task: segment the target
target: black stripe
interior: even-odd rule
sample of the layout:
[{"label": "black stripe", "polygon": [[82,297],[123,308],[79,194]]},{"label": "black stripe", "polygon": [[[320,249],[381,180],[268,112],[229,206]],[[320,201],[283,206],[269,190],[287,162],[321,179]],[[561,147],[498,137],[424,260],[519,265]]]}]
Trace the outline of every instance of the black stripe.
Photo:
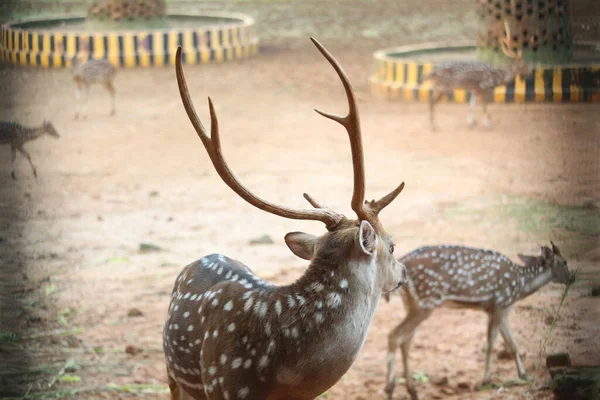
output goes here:
[{"label": "black stripe", "polygon": [[149,33],[147,37],[148,39],[148,41],[147,41],[149,49],[148,48],[149,55],[149,59],[150,65],[154,65],[155,63],[154,51],[153,44],[153,34],[151,33]]},{"label": "black stripe", "polygon": [[133,36],[133,41],[135,65],[138,66],[140,65],[140,61],[139,44],[139,37],[136,35]]},{"label": "black stripe", "polygon": [[402,65],[403,71],[403,76],[404,78],[402,83],[407,83],[408,81],[408,65],[407,63],[403,63]]},{"label": "black stripe", "polygon": [[56,51],[55,40],[55,36],[51,34],[50,37],[50,52],[53,53]]},{"label": "black stripe", "polygon": [[125,65],[124,58],[124,53],[125,55],[124,48],[124,40],[123,36],[120,35],[117,37],[118,41],[118,48],[120,56],[119,63],[120,66],[124,66]]},{"label": "black stripe", "polygon": [[553,79],[554,73],[553,69],[544,69],[543,75],[544,89],[545,96],[544,99],[546,101],[553,101]]},{"label": "black stripe", "polygon": [[108,48],[109,50],[108,44],[109,46],[108,36],[106,35],[104,35],[103,38],[104,56],[102,56],[106,59],[108,55]]},{"label": "black stripe", "polygon": [[225,33],[220,29],[219,28],[218,33],[219,46],[223,46],[224,42],[224,37],[223,33]]},{"label": "black stripe", "polygon": [[39,52],[35,54],[36,65],[38,65],[38,67],[41,63],[41,56]]},{"label": "black stripe", "polygon": [[168,65],[168,56],[169,50],[168,52],[169,36],[167,32],[163,33],[163,65]]},{"label": "black stripe", "polygon": [[467,91],[466,94],[465,98],[467,103],[469,103],[470,102],[472,97],[473,97],[473,93],[471,91]]},{"label": "black stripe", "polygon": [[215,50],[211,47],[209,50],[209,57],[210,55],[209,59],[212,61],[214,61],[216,57],[215,56]]},{"label": "black stripe", "polygon": [[423,65],[421,64],[417,64],[417,84],[418,84],[422,83],[423,69]]},{"label": "black stripe", "polygon": [[453,102],[454,100],[454,91],[452,90],[447,93],[447,99],[449,102]]},{"label": "black stripe", "polygon": [[[583,101],[588,102],[592,100],[592,96],[594,89],[593,90],[594,84],[594,73],[589,69],[585,68],[581,68],[580,72],[580,81],[581,79],[580,85],[583,91]],[[600,78],[600,72],[596,72],[598,73]]]},{"label": "black stripe", "polygon": [[565,102],[570,102],[570,94],[571,76],[571,72],[569,68],[565,68],[563,69],[562,70],[562,101]]},{"label": "black stripe", "polygon": [[210,48],[214,47],[212,45],[212,34],[210,30],[206,30],[208,31],[205,31],[206,39],[207,39],[206,42],[208,47]]},{"label": "black stripe", "polygon": [[43,44],[42,35],[40,34],[39,33],[37,38],[38,44],[38,51],[40,54],[43,49]]},{"label": "black stripe", "polygon": [[525,79],[525,100],[527,101],[531,101],[535,100],[535,78],[536,74],[535,69],[532,74]]},{"label": "black stripe", "polygon": [[15,42],[16,31],[12,30],[14,31],[11,31],[11,36],[10,49],[13,50],[14,50]]},{"label": "black stripe", "polygon": [[513,80],[507,84],[506,85],[505,97],[504,101],[505,103],[509,103],[514,102],[515,96],[515,81]]},{"label": "black stripe", "polygon": [[192,37],[193,45],[194,49],[198,49],[198,41],[199,43],[198,37],[198,33],[197,31],[193,31],[192,33]]},{"label": "black stripe", "polygon": [[183,38],[183,34],[182,32],[178,32],[177,35],[177,44],[180,46],[182,46],[182,59],[183,63],[187,63],[187,59],[188,57],[185,51],[183,51],[183,42],[184,42]]},{"label": "black stripe", "polygon": [[94,40],[92,36],[90,36],[92,35],[88,36],[88,51],[91,56],[93,54],[95,49]]},{"label": "black stripe", "polygon": [[80,47],[80,40],[78,35],[75,35],[75,52],[76,56],[78,54],[80,50],[79,45]]}]

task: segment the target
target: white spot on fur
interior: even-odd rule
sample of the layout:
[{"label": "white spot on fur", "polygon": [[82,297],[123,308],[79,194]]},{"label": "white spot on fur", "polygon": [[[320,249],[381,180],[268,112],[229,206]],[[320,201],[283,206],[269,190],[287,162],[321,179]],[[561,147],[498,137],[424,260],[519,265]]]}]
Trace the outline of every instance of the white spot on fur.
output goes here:
[{"label": "white spot on fur", "polygon": [[240,357],[234,359],[231,365],[232,367],[232,369],[238,369],[242,364],[242,358],[238,358]]},{"label": "white spot on fur", "polygon": [[229,332],[233,332],[235,329],[235,323],[232,323],[228,325],[228,330]]},{"label": "white spot on fur", "polygon": [[348,281],[346,279],[342,279],[339,284],[340,288],[345,289],[348,287]]},{"label": "white spot on fur", "polygon": [[233,302],[234,301],[230,300],[225,304],[224,309],[226,311],[228,311],[232,310],[233,306]]}]

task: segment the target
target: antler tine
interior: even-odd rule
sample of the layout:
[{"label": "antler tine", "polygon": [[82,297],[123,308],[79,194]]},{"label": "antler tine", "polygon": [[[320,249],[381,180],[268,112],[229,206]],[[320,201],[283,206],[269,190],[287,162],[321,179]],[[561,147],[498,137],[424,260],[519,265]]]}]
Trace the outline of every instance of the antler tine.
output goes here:
[{"label": "antler tine", "polygon": [[340,116],[320,111],[315,109],[317,113],[340,124],[347,130],[350,141],[354,174],[354,186],[351,204],[352,208],[360,219],[367,219],[367,215],[364,208],[365,185],[364,159],[358,107],[353,89],[347,77],[342,68],[337,61],[315,38],[311,37],[311,40],[322,54],[330,63],[338,75],[344,87],[348,101],[349,111],[346,116]]},{"label": "antler tine", "polygon": [[181,98],[188,116],[198,135],[202,141],[215,169],[223,181],[237,194],[248,203],[264,211],[283,217],[293,219],[322,221],[330,230],[343,219],[342,215],[325,208],[296,210],[274,204],[258,197],[241,184],[233,174],[226,163],[221,150],[217,116],[212,102],[209,97],[209,105],[211,121],[211,137],[207,136],[205,128],[196,112],[191,99],[182,67],[181,46],[178,46],[176,54],[176,74]]},{"label": "antler tine", "polygon": [[502,51],[510,58],[519,58],[519,55],[517,54],[510,48],[511,44],[511,36],[509,22],[506,20],[504,20],[504,25],[506,34],[506,38],[502,39],[499,41],[501,46]]},{"label": "antler tine", "polygon": [[401,193],[404,188],[405,184],[403,181],[398,187],[388,194],[384,196],[377,201],[371,202],[370,207],[374,214],[376,215],[387,206]]}]

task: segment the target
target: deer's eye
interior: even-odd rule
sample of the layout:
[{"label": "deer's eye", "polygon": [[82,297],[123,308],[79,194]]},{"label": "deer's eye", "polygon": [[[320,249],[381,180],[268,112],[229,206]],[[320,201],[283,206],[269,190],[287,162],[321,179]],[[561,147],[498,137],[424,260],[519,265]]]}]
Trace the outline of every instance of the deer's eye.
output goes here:
[{"label": "deer's eye", "polygon": [[392,243],[389,248],[390,253],[393,254],[395,249],[395,247]]}]

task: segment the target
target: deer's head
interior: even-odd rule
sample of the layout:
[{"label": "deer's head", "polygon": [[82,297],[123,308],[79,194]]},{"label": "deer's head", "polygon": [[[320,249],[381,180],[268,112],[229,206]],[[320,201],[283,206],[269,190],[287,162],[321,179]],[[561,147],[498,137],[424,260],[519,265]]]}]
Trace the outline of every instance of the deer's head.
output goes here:
[{"label": "deer's head", "polygon": [[552,273],[552,282],[566,284],[572,279],[572,274],[568,268],[567,262],[563,257],[558,247],[551,241],[551,248],[544,246],[541,247],[541,254],[539,257],[523,255],[519,254],[518,256],[527,268],[537,266],[542,267],[545,269],[549,269]]},{"label": "deer's head", "polygon": [[321,115],[342,125],[347,131],[350,141],[354,174],[354,187],[351,205],[358,218],[352,220],[324,206],[307,194],[303,195],[314,208],[310,209],[293,209],[271,203],[256,196],[241,184],[232,173],[226,163],[221,150],[217,117],[212,102],[209,97],[209,105],[211,120],[211,132],[210,137],[197,115],[190,97],[182,67],[181,56],[181,48],[177,48],[176,69],[179,88],[183,103],[189,118],[203,143],[216,170],[224,182],[245,201],[260,209],[276,215],[292,219],[322,221],[328,230],[324,235],[318,236],[297,232],[287,234],[285,238],[287,244],[294,254],[324,268],[333,268],[342,264],[358,273],[368,276],[379,290],[390,291],[398,287],[406,281],[405,267],[393,258],[394,244],[392,238],[384,229],[379,219],[379,213],[397,197],[404,187],[404,182],[387,195],[376,201],[365,201],[365,185],[364,162],[360,124],[357,104],[354,92],[348,79],[341,67],[332,55],[316,39],[310,38],[317,48],[333,67],[343,84],[349,104],[349,113],[345,117],[317,111]]},{"label": "deer's head", "polygon": [[61,137],[60,136],[51,122],[47,121],[44,121],[43,124],[43,128],[45,133],[53,137],[57,138]]}]

